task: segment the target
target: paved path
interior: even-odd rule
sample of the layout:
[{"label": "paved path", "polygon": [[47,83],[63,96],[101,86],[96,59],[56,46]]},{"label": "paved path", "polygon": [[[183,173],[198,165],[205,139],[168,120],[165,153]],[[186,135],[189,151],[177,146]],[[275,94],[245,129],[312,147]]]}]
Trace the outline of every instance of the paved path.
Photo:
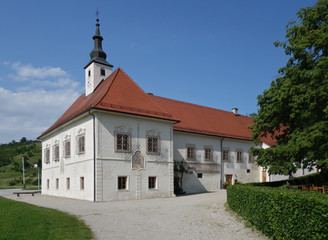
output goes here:
[{"label": "paved path", "polygon": [[146,240],[163,239],[196,240],[203,239],[209,240],[213,239],[232,240],[251,240],[268,239],[249,228],[245,228],[243,223],[237,220],[225,211],[224,204],[226,200],[226,194],[225,189],[214,193],[199,194],[173,198],[167,198],[105,202],[97,203],[71,199],[54,197],[37,194],[33,197],[28,195],[19,197],[11,195],[5,196],[9,198],[42,206],[61,210],[77,216],[85,221],[92,229],[97,239],[113,239],[118,240],[139,239]]},{"label": "paved path", "polygon": [[12,192],[18,191],[22,191],[22,189],[0,189],[0,196],[4,196],[11,195],[14,193]]}]

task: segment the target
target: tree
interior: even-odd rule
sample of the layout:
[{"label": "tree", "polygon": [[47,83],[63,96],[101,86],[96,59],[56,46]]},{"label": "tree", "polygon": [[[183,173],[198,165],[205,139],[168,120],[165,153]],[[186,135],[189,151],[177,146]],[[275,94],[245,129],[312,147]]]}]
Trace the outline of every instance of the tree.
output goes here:
[{"label": "tree", "polygon": [[27,141],[26,137],[22,137],[20,141],[22,143],[28,142]]},{"label": "tree", "polygon": [[290,174],[301,168],[312,168],[316,166],[320,168],[326,168],[328,161],[328,0],[318,0],[315,6],[301,9],[297,14],[298,21],[290,21],[286,27],[286,42],[275,42],[275,47],[282,46],[286,54],[290,57],[285,67],[279,69],[280,76],[272,82],[270,88],[258,96],[259,111],[253,117],[254,124],[250,126],[252,130],[252,138],[258,145],[263,138],[274,136],[277,145],[267,149],[252,149],[253,154],[257,156],[257,164],[269,169],[269,174]]},{"label": "tree", "polygon": [[179,194],[184,193],[182,183],[183,185],[183,177],[184,173],[188,173],[188,168],[184,161],[178,161],[180,162],[175,161],[174,164],[175,179],[174,177],[175,185],[175,193]]}]

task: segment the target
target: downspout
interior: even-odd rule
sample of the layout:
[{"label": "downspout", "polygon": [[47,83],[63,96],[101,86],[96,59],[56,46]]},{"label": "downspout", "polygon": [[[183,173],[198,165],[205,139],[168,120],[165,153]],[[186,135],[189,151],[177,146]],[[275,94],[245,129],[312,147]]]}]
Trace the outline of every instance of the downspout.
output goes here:
[{"label": "downspout", "polygon": [[221,154],[221,175],[220,188],[223,189],[224,179],[224,169],[223,154],[223,143],[224,137],[222,137],[221,140],[220,144]]},{"label": "downspout", "polygon": [[95,115],[91,113],[91,108],[88,113],[92,116],[93,116],[93,152],[94,168],[94,202],[96,202],[96,151],[95,134]]}]

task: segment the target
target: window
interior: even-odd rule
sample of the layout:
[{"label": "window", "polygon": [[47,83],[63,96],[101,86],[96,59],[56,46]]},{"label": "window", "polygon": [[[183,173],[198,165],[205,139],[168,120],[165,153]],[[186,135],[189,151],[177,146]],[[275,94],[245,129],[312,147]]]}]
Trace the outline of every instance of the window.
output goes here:
[{"label": "window", "polygon": [[152,176],[150,177],[149,178],[148,185],[149,189],[156,189],[157,187],[157,177]]},{"label": "window", "polygon": [[228,149],[224,149],[223,152],[223,161],[229,161],[230,160],[229,151]]},{"label": "window", "polygon": [[69,158],[71,154],[71,144],[70,140],[68,140],[64,142],[64,156],[65,158]]},{"label": "window", "polygon": [[101,76],[105,76],[105,69],[103,68],[100,69],[100,74]]},{"label": "window", "polygon": [[89,69],[88,71],[88,77],[92,76],[91,75],[91,71]]},{"label": "window", "polygon": [[195,160],[195,151],[194,146],[190,145],[188,146],[187,147],[187,160]]},{"label": "window", "polygon": [[50,181],[51,180],[47,179],[47,189],[49,189],[50,185]]},{"label": "window", "polygon": [[247,173],[250,173],[250,169],[247,169]]},{"label": "window", "polygon": [[212,149],[209,147],[205,147],[204,151],[205,153],[205,155],[204,160],[207,161],[211,161],[212,159]]},{"label": "window", "polygon": [[149,153],[158,154],[159,152],[159,141],[158,137],[147,137],[147,153]]},{"label": "window", "polygon": [[202,173],[198,173],[197,176],[198,178],[202,178],[203,176],[203,174]]},{"label": "window", "polygon": [[125,134],[120,133],[116,134],[116,151],[127,152],[130,150],[130,138],[129,134]]},{"label": "window", "polygon": [[56,189],[59,189],[59,180],[60,179],[56,178]]},{"label": "window", "polygon": [[83,154],[85,151],[85,136],[83,135],[79,136],[78,137],[78,142],[77,140],[78,144],[78,154]]},{"label": "window", "polygon": [[127,188],[127,177],[125,176],[119,176],[118,179],[118,190],[126,190]]},{"label": "window", "polygon": [[252,163],[254,162],[254,157],[249,151],[248,156],[249,162]]},{"label": "window", "polygon": [[46,148],[44,151],[44,162],[46,163],[50,163],[50,148]]},{"label": "window", "polygon": [[70,188],[70,178],[67,178],[66,181],[66,187],[68,191]]},{"label": "window", "polygon": [[56,144],[54,147],[54,161],[59,161],[59,144]]},{"label": "window", "polygon": [[84,190],[84,177],[80,177],[80,189],[83,190]]},{"label": "window", "polygon": [[237,151],[236,154],[236,161],[238,162],[242,162],[243,161],[242,156],[242,151]]}]

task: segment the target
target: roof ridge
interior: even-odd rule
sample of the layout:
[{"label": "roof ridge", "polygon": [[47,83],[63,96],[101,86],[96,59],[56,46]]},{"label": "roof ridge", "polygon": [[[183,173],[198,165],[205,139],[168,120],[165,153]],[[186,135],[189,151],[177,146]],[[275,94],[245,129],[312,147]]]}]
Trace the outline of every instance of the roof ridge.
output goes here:
[{"label": "roof ridge", "polygon": [[[193,105],[199,107],[207,109],[211,109],[214,110],[228,113],[232,113],[233,115],[233,113],[229,111],[216,108],[212,107],[209,107],[193,103],[190,103],[185,101],[177,100],[170,98],[163,97],[155,95],[152,96],[156,97],[161,98],[171,101],[174,101],[184,103],[189,105]],[[250,117],[245,115],[239,114],[239,116],[250,118],[252,117]]]},{"label": "roof ridge", "polygon": [[104,94],[96,103],[92,105],[92,108],[99,104],[107,94],[109,90],[113,84],[113,83],[121,69],[122,68],[117,68],[109,77],[105,79],[105,80],[109,78],[110,76],[116,72],[116,73],[107,89]]},{"label": "roof ridge", "polygon": [[126,75],[129,79],[131,79],[134,85],[145,94],[147,98],[157,106],[163,111],[170,116],[174,118],[176,118],[173,115],[166,110],[160,105],[149,96],[135,81],[126,73],[124,72],[126,71],[122,70],[122,73]]}]

